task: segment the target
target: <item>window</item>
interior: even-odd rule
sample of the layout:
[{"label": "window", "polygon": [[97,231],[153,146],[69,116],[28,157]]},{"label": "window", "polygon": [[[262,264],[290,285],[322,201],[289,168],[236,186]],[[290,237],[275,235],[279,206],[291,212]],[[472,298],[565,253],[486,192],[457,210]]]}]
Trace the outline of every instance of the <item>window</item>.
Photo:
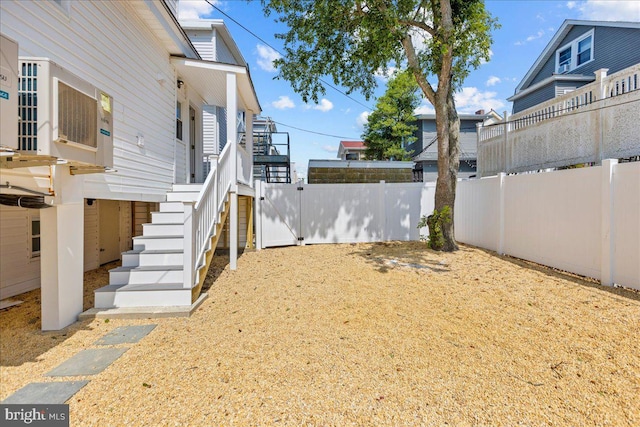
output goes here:
[{"label": "window", "polygon": [[556,72],[561,74],[571,71],[593,60],[593,45],[594,31],[592,30],[560,48],[556,52]]},{"label": "window", "polygon": [[177,102],[176,107],[176,137],[177,139],[182,140],[183,133],[182,130],[182,122],[181,118],[182,114],[181,109],[182,111],[182,106],[180,102]]},{"label": "window", "polygon": [[592,37],[588,35],[588,37],[578,42],[578,46],[576,66],[578,66],[591,60],[592,41]]},{"label": "window", "polygon": [[346,160],[359,160],[359,158],[358,153],[347,153],[346,156]]},{"label": "window", "polygon": [[35,258],[40,256],[41,245],[40,234],[40,221],[39,217],[31,216],[30,219],[31,223],[30,232],[30,248],[31,258]]}]

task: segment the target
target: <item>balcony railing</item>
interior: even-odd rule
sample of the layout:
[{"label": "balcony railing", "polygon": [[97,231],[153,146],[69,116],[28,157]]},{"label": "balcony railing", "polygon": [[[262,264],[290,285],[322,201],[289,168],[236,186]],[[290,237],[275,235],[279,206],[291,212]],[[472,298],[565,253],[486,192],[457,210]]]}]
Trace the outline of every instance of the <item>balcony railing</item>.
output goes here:
[{"label": "balcony railing", "polygon": [[640,115],[640,63],[607,77],[606,69],[596,70],[596,81],[571,92],[542,103],[509,117],[505,114],[504,122],[478,128],[478,171],[481,177],[502,172],[517,172],[565,166],[590,162],[598,163],[604,158],[619,158],[640,155],[640,123],[637,119]]}]

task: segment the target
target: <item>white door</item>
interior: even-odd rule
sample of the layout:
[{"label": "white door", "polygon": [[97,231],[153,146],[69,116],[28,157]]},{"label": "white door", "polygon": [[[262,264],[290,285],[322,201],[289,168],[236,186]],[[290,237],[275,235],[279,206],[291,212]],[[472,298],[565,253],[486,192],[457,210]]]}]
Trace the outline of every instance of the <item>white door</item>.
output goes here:
[{"label": "white door", "polygon": [[100,265],[120,259],[120,241],[119,237],[120,233],[120,202],[112,200],[99,200],[98,203],[99,212],[98,216],[99,220],[99,242],[100,252],[99,259]]}]

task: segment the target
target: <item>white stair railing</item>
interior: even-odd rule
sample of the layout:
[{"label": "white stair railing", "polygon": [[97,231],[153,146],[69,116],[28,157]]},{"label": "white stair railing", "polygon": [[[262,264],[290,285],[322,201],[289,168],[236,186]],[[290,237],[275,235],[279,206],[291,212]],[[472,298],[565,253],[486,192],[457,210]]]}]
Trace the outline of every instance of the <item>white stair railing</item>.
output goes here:
[{"label": "white stair railing", "polygon": [[183,288],[193,288],[198,280],[197,271],[205,262],[205,254],[210,248],[210,240],[224,208],[226,196],[232,186],[231,149],[234,144],[226,144],[216,163],[212,163],[212,168],[195,202],[184,202],[184,279]]}]

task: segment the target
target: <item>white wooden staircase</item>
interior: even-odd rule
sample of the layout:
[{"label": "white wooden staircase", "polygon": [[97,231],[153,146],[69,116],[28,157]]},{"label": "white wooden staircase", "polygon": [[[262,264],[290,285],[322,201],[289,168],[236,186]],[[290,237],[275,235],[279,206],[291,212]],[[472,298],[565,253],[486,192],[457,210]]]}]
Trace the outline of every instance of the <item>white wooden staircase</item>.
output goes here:
[{"label": "white wooden staircase", "polygon": [[122,254],[122,266],[109,271],[110,284],[95,291],[95,309],[140,309],[141,313],[165,307],[191,307],[196,303],[225,221],[228,214],[231,186],[230,159],[235,159],[225,147],[216,166],[209,174],[204,184],[175,184],[166,197],[166,201],[160,203],[160,211],[152,213],[152,223],[143,224],[143,236],[133,237],[133,249]]}]

